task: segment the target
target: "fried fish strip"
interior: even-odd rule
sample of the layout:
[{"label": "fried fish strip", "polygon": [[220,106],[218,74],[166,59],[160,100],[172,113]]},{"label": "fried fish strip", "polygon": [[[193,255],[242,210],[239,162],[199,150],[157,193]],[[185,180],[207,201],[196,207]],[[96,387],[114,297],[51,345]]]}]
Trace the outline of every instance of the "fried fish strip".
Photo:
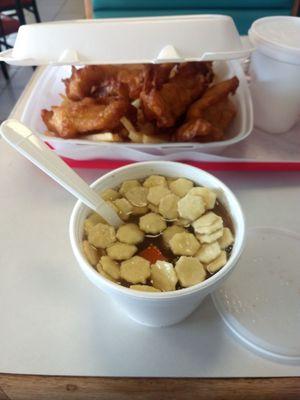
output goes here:
[{"label": "fried fish strip", "polygon": [[128,88],[129,96],[132,100],[138,98],[144,84],[145,76],[149,67],[143,64],[134,64],[130,65],[91,65],[78,69],[72,66],[72,73],[70,78],[63,80],[66,88],[66,94],[69,99],[76,101],[81,100],[85,97],[97,97],[97,92],[105,90],[106,86],[111,84],[114,81],[125,84]]},{"label": "fried fish strip", "polygon": [[180,142],[187,142],[194,141],[203,142],[220,140],[223,135],[223,131],[216,127],[209,122],[201,118],[197,118],[199,119],[194,119],[187,122],[178,128],[176,132],[174,137],[175,141]]},{"label": "fried fish strip", "polygon": [[235,76],[230,79],[216,84],[207,89],[203,96],[201,97],[190,106],[188,110],[186,119],[189,120],[193,119],[202,118],[203,114],[203,110],[214,105],[227,98],[230,93],[234,94],[239,84],[239,79]]},{"label": "fried fish strip", "polygon": [[[153,88],[143,91],[140,96],[144,113],[146,117],[149,121],[155,121],[158,127],[170,127],[174,126],[178,118],[185,112],[186,108],[202,94],[207,88],[210,77],[210,71],[205,67],[207,63],[191,62],[178,65],[178,72],[168,82],[163,84],[161,89]],[[206,71],[209,78],[205,75],[204,71]]]},{"label": "fried fish strip", "polygon": [[202,110],[198,118],[192,118],[179,127],[174,136],[176,141],[199,141],[204,142],[221,140],[226,130],[235,117],[236,115],[236,108],[233,102],[230,99],[226,98]]},{"label": "fried fish strip", "polygon": [[162,85],[175,75],[179,64],[175,63],[164,63],[162,64],[154,64],[147,66],[149,67],[146,74],[145,73],[144,91],[149,92],[152,88],[159,89],[163,86]]},{"label": "fried fish strip", "polygon": [[149,68],[149,65],[141,64],[133,64],[131,65],[116,66],[117,72],[117,81],[124,84],[128,87],[129,98],[132,100],[138,99],[143,88],[145,77]]},{"label": "fried fish strip", "polygon": [[224,132],[228,127],[236,116],[237,112],[236,108],[233,102],[228,98],[215,104],[205,109],[202,114],[204,119],[212,124],[217,128]]},{"label": "fried fish strip", "polygon": [[107,105],[101,104],[92,98],[84,98],[83,100],[74,102],[70,100],[65,101],[64,100],[60,106],[52,106],[51,111],[43,109],[41,113],[42,118],[48,129],[53,132],[64,138],[72,138],[83,134],[102,131],[110,131],[119,125],[120,118],[127,112],[129,105],[128,99],[121,98],[113,100]]}]

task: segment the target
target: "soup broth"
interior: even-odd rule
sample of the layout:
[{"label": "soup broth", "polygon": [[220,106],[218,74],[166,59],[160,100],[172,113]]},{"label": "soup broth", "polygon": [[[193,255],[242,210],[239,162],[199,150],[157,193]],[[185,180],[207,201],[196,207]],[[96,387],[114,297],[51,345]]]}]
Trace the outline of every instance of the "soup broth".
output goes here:
[{"label": "soup broth", "polygon": [[234,230],[230,214],[223,204],[218,200],[216,194],[213,190],[197,186],[192,182],[183,178],[171,179],[158,176],[152,176],[141,180],[126,181],[119,187],[105,190],[101,195],[118,213],[124,221],[123,234],[119,230],[115,232],[113,227],[108,227],[101,217],[94,213],[89,216],[85,223],[85,232],[83,237],[84,249],[87,259],[100,274],[120,285],[137,290],[154,291],[160,291],[179,290],[201,282],[216,273],[225,265],[232,252]]}]

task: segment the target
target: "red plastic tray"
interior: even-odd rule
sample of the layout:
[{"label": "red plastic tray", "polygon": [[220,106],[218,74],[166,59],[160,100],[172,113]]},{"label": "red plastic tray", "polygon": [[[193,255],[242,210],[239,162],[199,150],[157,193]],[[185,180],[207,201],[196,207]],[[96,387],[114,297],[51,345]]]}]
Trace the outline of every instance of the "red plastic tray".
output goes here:
[{"label": "red plastic tray", "polygon": [[[214,162],[198,162],[194,161],[178,160],[179,161],[192,165],[205,170],[242,171],[300,171],[300,162]],[[103,169],[113,169],[136,162],[135,161],[125,160],[110,160],[106,159],[88,160],[75,160],[68,158],[63,158],[66,163],[73,168]]]}]

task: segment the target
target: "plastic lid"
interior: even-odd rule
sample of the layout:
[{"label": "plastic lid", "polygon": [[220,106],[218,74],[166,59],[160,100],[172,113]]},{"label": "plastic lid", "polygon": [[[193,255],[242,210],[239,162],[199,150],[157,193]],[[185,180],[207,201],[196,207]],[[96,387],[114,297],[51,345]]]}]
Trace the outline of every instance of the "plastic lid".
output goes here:
[{"label": "plastic lid", "polygon": [[268,56],[277,60],[293,64],[300,64],[300,17],[278,16],[275,17],[267,17],[256,20],[252,25],[249,31],[249,37],[251,42],[260,50]]},{"label": "plastic lid", "polygon": [[277,361],[292,363],[300,363],[300,341],[299,337],[300,327],[300,234],[292,232],[273,228],[257,228],[248,230],[246,247],[236,268],[229,279],[214,293],[213,298],[216,307],[231,332],[249,348],[259,354]]},{"label": "plastic lid", "polygon": [[231,17],[222,15],[194,15],[189,16],[113,19],[62,21],[20,26],[14,48],[1,53],[0,60],[16,65],[79,64],[149,63],[175,62],[228,59],[246,57],[252,49],[244,47]]}]

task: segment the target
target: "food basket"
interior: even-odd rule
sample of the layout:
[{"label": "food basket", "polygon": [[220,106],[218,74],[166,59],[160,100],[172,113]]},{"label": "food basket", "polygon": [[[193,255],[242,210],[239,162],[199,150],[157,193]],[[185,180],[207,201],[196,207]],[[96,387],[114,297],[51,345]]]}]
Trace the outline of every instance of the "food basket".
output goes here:
[{"label": "food basket", "polygon": [[[34,82],[27,94],[27,100],[20,119],[52,146],[59,155],[75,160],[114,159],[140,160],[147,159],[147,155],[181,159],[183,154],[187,159],[189,153],[218,153],[228,146],[244,140],[253,130],[253,116],[251,98],[244,73],[239,60],[248,56],[251,50],[242,43],[233,21],[230,17],[221,15],[194,15],[191,16],[117,19],[106,20],[55,22],[22,26],[19,31],[14,49],[0,53],[0,60],[16,65],[41,65],[45,66]],[[62,79],[70,76],[72,65],[135,63],[161,63],[172,62],[180,63],[189,61],[214,61],[215,81],[221,81],[236,75],[241,83],[232,99],[237,109],[237,115],[226,135],[226,139],[218,142],[198,143],[194,142],[138,143],[125,142],[121,143],[92,142],[83,138],[65,139],[43,135],[46,129],[40,115],[40,110],[59,103],[61,94],[64,90]],[[47,45],[51,41],[52,45]]]}]

